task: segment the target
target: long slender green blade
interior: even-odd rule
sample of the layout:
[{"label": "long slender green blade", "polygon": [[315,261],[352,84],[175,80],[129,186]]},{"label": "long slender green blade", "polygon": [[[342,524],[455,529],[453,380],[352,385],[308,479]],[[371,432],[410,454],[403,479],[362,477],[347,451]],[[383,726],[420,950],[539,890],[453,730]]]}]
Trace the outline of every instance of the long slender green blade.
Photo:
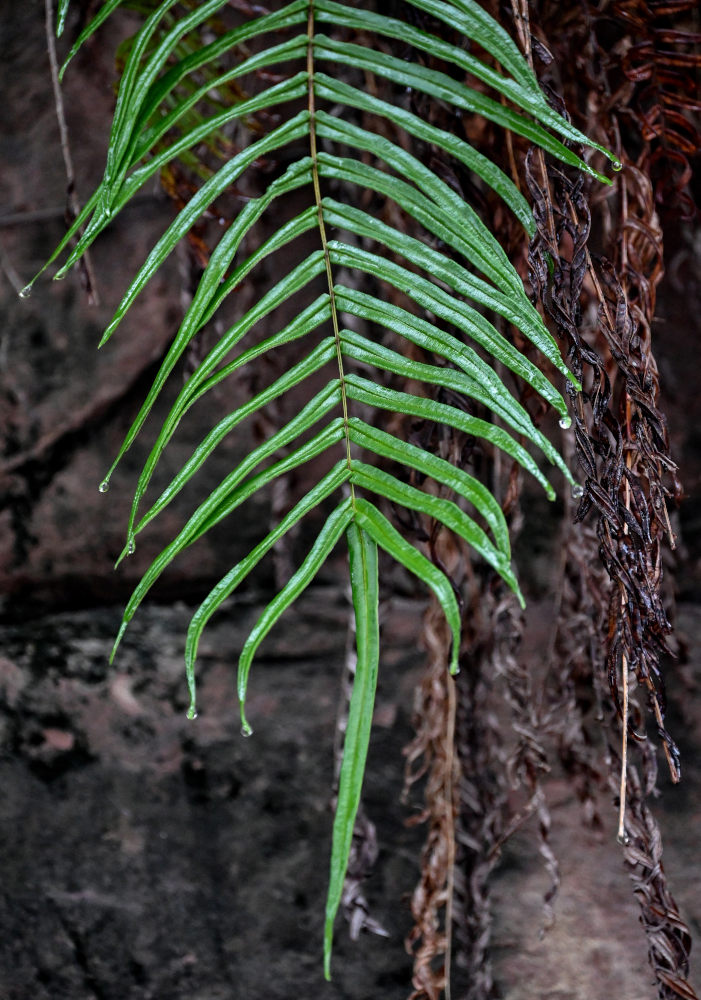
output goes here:
[{"label": "long slender green blade", "polygon": [[402,413],[445,424],[486,440],[509,455],[532,475],[543,487],[550,500],[555,500],[555,493],[551,485],[543,474],[530,454],[505,430],[448,405],[384,387],[353,374],[346,374],[345,382],[347,396],[355,401],[396,413]]},{"label": "long slender green blade", "polygon": [[474,0],[407,0],[411,5],[432,15],[448,24],[451,28],[459,30],[469,38],[476,40],[482,48],[492,55],[521,84],[527,88],[537,86],[537,80],[518,47],[503,27],[483,8]]},{"label": "long slender green blade", "polygon": [[360,800],[369,744],[379,663],[379,594],[377,545],[367,532],[352,522],[346,530],[349,551],[351,590],[355,615],[357,660],[345,733],[336,809],[333,827],[329,885],[327,897],[324,936],[324,968],[326,980],[330,980],[330,965],[333,937],[333,925],[341,900],[351,847],[355,821]]},{"label": "long slender green blade", "polygon": [[129,287],[113,318],[107,327],[100,343],[102,345],[108,340],[137,296],[177,245],[212,202],[224,192],[241,174],[256,159],[306,134],[309,116],[308,111],[303,111],[235,156],[199,189],[156,244]]},{"label": "long slender green blade", "polygon": [[392,105],[318,71],[314,77],[314,86],[317,97],[344,104],[387,119],[416,137],[443,149],[476,174],[504,200],[530,237],[535,231],[535,224],[527,201],[509,177],[489,159],[462,140],[428,123],[405,109]]},{"label": "long slender green blade", "polygon": [[[244,43],[261,34],[272,34],[276,31],[306,23],[308,15],[308,0],[296,0],[280,10],[246,22],[209,43],[201,46],[171,67],[165,74],[153,83],[144,101],[141,114],[142,120],[148,120],[162,102],[186,76],[195,74],[209,63],[216,63],[221,57],[225,57]],[[223,82],[219,77],[215,83],[210,82],[205,86],[214,86]],[[199,88],[194,92],[202,97],[203,88]]]},{"label": "long slender green blade", "polygon": [[433,591],[443,610],[452,633],[453,640],[450,661],[450,671],[457,674],[458,669],[461,626],[460,613],[454,591],[446,575],[403,537],[375,506],[362,498],[356,498],[355,504],[356,510],[355,521],[376,541],[378,545],[399,562],[412,574],[422,581]]},{"label": "long slender green blade", "polygon": [[70,0],[59,0],[56,17],[56,34],[59,38],[63,32],[70,4]]},{"label": "long slender green blade", "polygon": [[[531,435],[533,426],[529,415],[525,409],[511,394],[500,378],[476,352],[473,348],[445,331],[401,308],[354,289],[336,287],[336,303],[339,310],[361,318],[370,323],[381,326],[426,350],[446,359],[489,393],[492,401],[490,408],[514,426],[518,426],[524,434]],[[561,400],[560,411],[566,412],[566,404]]]},{"label": "long slender green blade", "polygon": [[[454,218],[457,229],[468,248],[468,259],[500,288],[509,288],[517,298],[525,295],[521,279],[501,246],[471,206],[460,197],[450,186],[440,179],[414,156],[384,137],[361,128],[351,122],[334,117],[320,110],[315,113],[315,123],[318,136],[372,154],[385,162],[430,198],[439,211],[446,211]],[[320,154],[320,162],[324,162],[324,154]]]},{"label": "long slender green blade", "polygon": [[444,459],[412,444],[398,439],[391,434],[369,425],[357,417],[351,417],[348,422],[349,437],[352,442],[376,455],[387,458],[425,475],[444,485],[472,504],[485,520],[493,535],[497,546],[508,560],[511,554],[508,528],[502,509],[488,489],[476,479]]},{"label": "long slender green blade", "polygon": [[192,718],[196,713],[196,693],[195,664],[201,634],[212,616],[267,553],[283,536],[307,514],[321,504],[349,478],[350,471],[345,460],[341,460],[316,484],[254,549],[225,575],[207,596],[192,617],[187,636],[185,654],[186,673],[190,700],[188,715]]},{"label": "long slender green blade", "polygon": [[136,36],[121,74],[119,89],[110,138],[105,176],[106,190],[119,177],[121,164],[128,148],[133,129],[139,125],[139,112],[152,84],[180,39],[217,12],[228,0],[206,0],[191,10],[174,19],[172,27],[158,39],[154,49],[147,55],[149,44],[159,23],[167,12],[179,0],[162,0],[158,7],[146,21]]},{"label": "long slender green blade", "polygon": [[[89,204],[92,216],[84,232],[56,275],[57,279],[65,275],[97,237],[148,180],[160,171],[162,167],[187,150],[208,138],[212,131],[230,121],[280,103],[300,98],[307,92],[306,73],[302,72],[295,77],[276,84],[252,98],[235,106],[208,120],[146,161],[144,165],[133,171],[115,192],[109,184],[110,192],[106,193],[104,180],[91,198]],[[50,262],[56,258],[80,227],[77,219],[50,258]],[[84,222],[87,206],[80,215]]]},{"label": "long slender green blade", "polygon": [[[265,294],[225,336],[226,353],[258,322],[324,270],[323,250],[314,253]],[[191,324],[186,324],[180,330],[166,356],[140,410],[131,426],[107,475],[108,480],[119,462],[134,441],[163,387],[170,373],[192,337]],[[197,390],[204,378],[199,380],[196,372],[185,387],[185,398],[181,398],[181,410],[173,416],[162,430],[156,445],[161,451],[171,436],[182,414],[193,401]]]},{"label": "long slender green blade", "polygon": [[231,122],[248,117],[259,111],[299,99],[307,93],[307,75],[305,70],[295,75],[271,86],[252,97],[238,103],[208,118],[150,157],[140,166],[135,166],[125,179],[111,208],[112,217],[129,200],[140,187],[165,165],[188,150],[192,149]]},{"label": "long slender green blade", "polygon": [[[198,509],[199,524],[191,526],[186,544],[190,544],[221,520],[228,512],[228,498],[234,488],[255,468],[263,461],[308,431],[335,406],[341,403],[340,380],[334,379],[315,395],[282,427],[274,434],[248,453]],[[164,490],[156,502],[143,516],[134,530],[134,535],[142,530],[170,501],[180,487],[179,478],[184,473],[182,469]]]},{"label": "long slender green blade", "polygon": [[[315,0],[315,18],[317,22],[349,27],[391,37],[428,53],[431,57],[450,62],[481,80],[569,140],[598,149],[610,159],[615,159],[610,151],[589,139],[550,107],[534,76],[528,71],[521,82],[503,75],[470,53],[406,22],[365,10],[359,10],[328,0]],[[423,8],[443,17],[452,28],[456,27],[455,17],[461,18],[458,12],[443,0],[429,0]],[[518,50],[510,49],[511,54],[526,64]],[[464,24],[465,29],[473,26]]]},{"label": "long slender green blade", "polygon": [[[491,252],[492,246],[486,247],[484,238],[468,238],[469,223],[464,217],[464,213],[458,214],[449,208],[445,201],[440,204],[425,192],[393,175],[378,169],[362,161],[321,152],[316,158],[320,177],[357,185],[363,191],[369,189],[392,199],[408,214],[423,225],[426,230],[438,239],[455,250],[474,266],[490,276],[495,283],[511,297],[512,309],[522,304],[522,299],[532,308],[518,277],[509,263],[500,261],[499,255],[504,253],[495,241],[496,257]],[[425,188],[425,178],[420,175],[417,179]],[[434,195],[440,196],[438,188]]]},{"label": "long slender green blade", "polygon": [[[331,319],[330,293],[324,292],[296,316],[290,323],[275,335],[268,337],[244,351],[232,361],[197,382],[197,394],[192,399],[199,399],[204,393],[239,369],[257,358],[268,354],[278,347],[288,344],[303,337],[326,321]],[[206,359],[202,364],[203,371],[211,371],[211,364]],[[200,371],[199,365],[194,374]]]},{"label": "long slender green blade", "polygon": [[446,292],[433,283],[385,258],[338,241],[329,241],[328,248],[332,263],[353,267],[386,281],[403,292],[419,305],[456,326],[486,349],[495,358],[533,387],[545,399],[563,415],[567,413],[567,407],[562,397],[540,370],[502,336],[489,321],[472,307]]},{"label": "long slender green blade", "polygon": [[258,263],[287,244],[313,228],[318,228],[318,212],[315,206],[310,206],[298,215],[284,223],[266,240],[241,264],[221,283],[216,295],[212,300],[206,315],[210,316],[222,301],[234,290],[241,285],[248,275]]},{"label": "long slender green blade", "polygon": [[112,658],[121,639],[136,610],[160,575],[173,559],[229,514],[233,508],[231,496],[237,485],[263,460],[307,430],[335,405],[340,404],[340,386],[337,378],[331,382],[307,404],[297,416],[274,435],[242,460],[239,464],[198,507],[178,534],[153,561],[134,590],[126,607],[119,633],[112,652]]},{"label": "long slender green blade", "polygon": [[[200,369],[204,368],[205,373],[211,369],[204,360],[183,387],[164,421],[139,478],[133,500],[127,533],[128,537],[133,533],[133,527],[140,502],[148,486],[157,463],[185,413],[211,388],[256,358],[267,354],[274,349],[304,336],[331,316],[330,296],[324,292],[289,324],[276,334],[260,342],[241,354],[231,362],[204,378],[197,380]],[[225,347],[226,334],[220,342],[219,347]],[[245,334],[245,329],[237,331],[239,338]],[[142,520],[139,530],[145,525]]]},{"label": "long slender green blade", "polygon": [[310,551],[300,566],[287,583],[266,607],[246,640],[239,659],[237,685],[243,731],[251,731],[245,715],[245,702],[248,679],[253,658],[258,647],[278,619],[312,581],[320,568],[326,560],[353,518],[353,509],[350,498],[341,503],[329,517],[322,528]]},{"label": "long slender green blade", "polygon": [[[106,0],[106,1],[96,15],[85,27],[76,40],[62,66],[59,73],[59,80],[61,80],[69,63],[82,46],[95,32],[124,0]],[[63,10],[64,20],[67,12],[69,0],[63,0]]]},{"label": "long slender green blade", "polygon": [[[122,176],[152,150],[188,112],[212,91],[248,74],[256,73],[275,64],[306,56],[308,41],[305,35],[297,37],[267,49],[237,63],[235,68],[206,82],[157,119],[151,126],[145,126],[163,99],[170,94],[173,87],[173,72],[158,80],[141,109],[138,122],[133,129],[129,146],[123,155]],[[241,40],[251,37],[253,32],[240,30],[237,34]],[[217,131],[210,118],[210,132]],[[193,61],[199,55],[195,52]]]},{"label": "long slender green blade", "polygon": [[400,232],[360,210],[349,207],[330,198],[323,198],[324,220],[340,228],[345,228],[359,236],[379,242],[401,255],[434,278],[443,282],[455,291],[498,313],[511,322],[568,378],[573,377],[564,363],[556,341],[533,306],[527,302],[517,303],[516,308],[509,296],[494,289],[485,282],[469,273],[464,267],[416,239]]},{"label": "long slender green blade", "polygon": [[517,581],[505,556],[494,546],[481,528],[451,500],[426,493],[400,481],[388,473],[353,459],[351,465],[352,471],[351,482],[355,485],[373,492],[392,502],[427,515],[439,521],[464,540],[498,573],[524,604]]},{"label": "long slender green blade", "polygon": [[504,388],[504,398],[492,396],[481,382],[455,369],[426,364],[405,357],[383,346],[371,342],[352,331],[342,329],[340,336],[343,354],[370,365],[401,375],[407,379],[421,381],[451,389],[476,400],[502,417],[514,430],[527,436],[533,443],[537,444],[552,463],[558,466],[566,477],[572,476],[565,462],[549,440],[535,426],[525,412]]},{"label": "long slender green blade", "polygon": [[317,34],[314,40],[314,50],[316,58],[344,64],[382,76],[398,84],[427,94],[452,106],[481,116],[527,139],[560,160],[594,177],[602,183],[611,184],[610,180],[595,170],[557,139],[540,126],[489,97],[436,70],[394,57],[388,54],[344,41],[340,42]]},{"label": "long slender green blade", "polygon": [[[271,384],[217,423],[202,440],[149,512],[149,520],[164,509],[193,477],[216,448],[241,422],[319,370],[336,357],[336,345],[332,336],[320,343],[309,355],[293,366]],[[148,474],[140,482],[136,492],[128,529],[128,536],[132,534],[135,513],[149,480]],[[148,522],[143,518],[139,530]],[[149,464],[148,473],[153,469]]]}]

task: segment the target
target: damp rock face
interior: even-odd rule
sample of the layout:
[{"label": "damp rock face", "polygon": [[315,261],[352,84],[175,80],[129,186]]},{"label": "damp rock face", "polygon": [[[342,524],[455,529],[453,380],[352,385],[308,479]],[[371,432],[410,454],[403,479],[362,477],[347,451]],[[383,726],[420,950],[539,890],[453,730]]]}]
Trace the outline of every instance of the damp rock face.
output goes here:
[{"label": "damp rock face", "polygon": [[[411,736],[412,693],[421,669],[421,601],[393,599],[384,610],[383,656],[363,804],[376,827],[380,858],[363,888],[372,916],[388,931],[388,938],[364,934],[354,943],[342,918],[338,919],[331,985],[322,980],[321,947],[329,852],[334,725],[349,609],[342,589],[311,589],[265,642],[251,675],[247,712],[255,734],[242,740],[233,670],[248,629],[261,608],[253,596],[229,604],[205,635],[198,668],[198,719],[188,722],[181,644],[191,608],[147,606],[134,622],[113,665],[107,660],[120,615],[116,609],[56,614],[0,629],[0,781],[0,922],[0,995],[3,1000],[129,998],[137,1000],[326,996],[334,1000],[407,1000],[412,966],[402,943],[411,926],[408,899],[417,878],[423,829],[405,824],[422,806],[418,788],[402,803],[403,748]],[[643,934],[615,835],[615,810],[602,801],[603,829],[588,829],[573,789],[555,772],[543,785],[552,814],[551,844],[560,864],[561,884],[550,923],[542,900],[549,885],[533,824],[526,824],[505,849],[493,881],[492,963],[495,982],[508,1000],[584,1000],[615,995],[630,1000],[654,1000]],[[681,797],[668,789],[658,810],[666,843],[665,864],[683,915],[694,930],[701,921],[696,871],[701,782],[692,765]],[[689,640],[701,638],[701,617],[684,612],[681,629]],[[685,757],[692,762],[701,731],[697,711]],[[468,988],[457,966],[454,987]]]},{"label": "damp rock face", "polygon": [[408,720],[418,655],[405,649],[407,624],[420,621],[420,605],[400,602],[387,617],[398,639],[388,642],[366,790],[366,807],[378,823],[381,863],[366,890],[372,910],[391,936],[350,942],[340,919],[332,985],[323,984],[321,951],[331,825],[330,791],[333,763],[333,733],[348,611],[342,591],[311,591],[267,645],[252,673],[248,714],[256,733],[242,740],[232,669],[258,606],[238,603],[205,637],[199,669],[198,719],[188,722],[181,647],[190,609],[148,607],[111,667],[107,658],[120,617],[115,610],[57,615],[1,631],[6,657],[0,660],[0,718],[3,728],[2,781],[0,832],[4,844],[0,866],[2,1000],[73,998],[240,998],[306,996],[403,998],[412,973],[402,942],[411,924],[401,896],[411,890],[422,834],[403,825],[410,808],[401,805],[402,747],[410,735]]},{"label": "damp rock face", "polygon": [[[40,269],[65,232],[65,175],[52,96],[42,10],[32,5],[4,6],[0,14],[0,29],[5,53],[0,70],[3,103],[0,109],[0,159],[4,167],[0,229],[3,265],[0,275],[0,427],[0,592],[18,601],[52,608],[125,597],[145,568],[202,500],[250,447],[258,430],[248,422],[220,446],[202,471],[195,488],[185,491],[152,526],[147,541],[115,576],[112,568],[125,543],[125,530],[134,487],[156,433],[182,381],[182,367],[111,480],[109,493],[99,490],[181,321],[183,274],[190,262],[175,253],[139,298],[111,340],[98,352],[100,338],[137,268],[172,219],[172,206],[155,185],[134,206],[120,215],[90,251],[100,305],[88,304],[80,269],[59,283],[50,280],[54,267],[35,283],[29,297],[19,297],[22,288]],[[108,125],[114,101],[113,38],[97,39],[66,73],[64,97],[79,196],[87,197],[102,175]],[[236,533],[216,532],[202,541],[194,561],[181,560],[164,579],[164,595],[215,582],[253,537],[261,537],[268,519],[267,502],[252,502],[238,516]],[[167,450],[148,497],[153,502],[218,417],[251,392],[241,378],[210,394],[206,407],[194,408]]]}]

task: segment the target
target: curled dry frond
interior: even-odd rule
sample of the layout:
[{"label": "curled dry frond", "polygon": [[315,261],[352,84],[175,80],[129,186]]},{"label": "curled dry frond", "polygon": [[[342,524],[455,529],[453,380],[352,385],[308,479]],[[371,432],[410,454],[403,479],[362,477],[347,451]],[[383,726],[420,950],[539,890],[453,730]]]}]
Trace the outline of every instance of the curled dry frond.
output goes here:
[{"label": "curled dry frond", "polygon": [[[652,711],[655,729],[662,740],[673,781],[680,780],[679,751],[664,725],[665,695],[659,659],[671,630],[661,597],[661,544],[670,530],[665,500],[676,492],[676,468],[670,457],[665,421],[658,407],[659,386],[650,353],[649,329],[635,322],[618,276],[607,261],[592,261],[586,248],[590,212],[578,182],[571,182],[556,168],[549,169],[547,179],[537,176],[530,161],[527,180],[535,201],[538,232],[529,252],[534,284],[570,347],[573,367],[586,386],[582,394],[573,391],[577,458],[586,476],[584,492],[576,517],[580,521],[593,509],[596,513],[599,555],[609,577],[608,600],[607,679],[616,712],[629,739],[644,740],[627,708],[629,675],[637,680]],[[659,833],[645,803],[634,768],[622,763],[629,782],[625,800],[626,855],[637,858],[632,870],[661,999],[696,996],[687,981],[690,937],[669,892],[659,860]],[[598,329],[612,360],[608,367],[591,344],[582,337],[579,314],[583,282],[587,275],[599,294]],[[655,781],[654,756],[644,756],[647,791]],[[547,270],[546,255],[555,262],[552,288],[543,280]],[[611,761],[620,761],[619,752],[611,750]]]}]

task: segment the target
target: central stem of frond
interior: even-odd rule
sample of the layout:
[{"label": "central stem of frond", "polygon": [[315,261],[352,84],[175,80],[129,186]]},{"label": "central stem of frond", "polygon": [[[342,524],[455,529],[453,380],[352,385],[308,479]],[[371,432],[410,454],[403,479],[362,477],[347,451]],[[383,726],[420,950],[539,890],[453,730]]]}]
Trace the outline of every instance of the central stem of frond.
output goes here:
[{"label": "central stem of frond", "polygon": [[[315,112],[314,75],[314,15],[313,2],[309,2],[307,63],[309,124],[310,134],[310,153],[312,164],[312,177],[320,237],[323,251],[331,309],[331,316],[336,349],[336,356],[339,374],[345,435],[347,463],[350,469],[351,459],[351,446],[348,423],[348,404],[344,374],[343,359],[331,261],[328,248],[318,170]],[[353,506],[355,506],[354,488],[351,483],[350,489]]]}]

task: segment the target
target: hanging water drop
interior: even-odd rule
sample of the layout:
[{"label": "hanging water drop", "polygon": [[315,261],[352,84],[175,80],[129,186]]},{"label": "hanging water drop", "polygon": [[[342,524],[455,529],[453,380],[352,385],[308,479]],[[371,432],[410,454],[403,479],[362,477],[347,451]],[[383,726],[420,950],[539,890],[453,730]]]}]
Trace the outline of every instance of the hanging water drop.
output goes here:
[{"label": "hanging water drop", "polygon": [[62,281],[66,279],[68,271],[59,271],[54,275],[53,280],[59,282],[57,281]]},{"label": "hanging water drop", "polygon": [[253,733],[251,726],[247,722],[242,725],[241,730],[241,736],[246,738],[250,737]]},{"label": "hanging water drop", "polygon": [[104,494],[108,492],[110,487],[109,480],[105,479],[100,483],[99,488],[99,492]]},{"label": "hanging water drop", "polygon": [[135,541],[133,537],[128,538],[127,550],[127,554],[130,556],[134,554],[135,550]]},{"label": "hanging water drop", "polygon": [[33,285],[29,284],[23,287],[19,293],[19,298],[26,299],[30,297],[32,293],[32,286]]},{"label": "hanging water drop", "polygon": [[613,170],[617,172],[621,171],[623,166],[622,162],[618,159],[614,159],[611,164]]},{"label": "hanging water drop", "polygon": [[630,842],[630,839],[627,833],[619,833],[616,838],[618,843],[623,846],[627,846]]},{"label": "hanging water drop", "polygon": [[194,720],[198,718],[198,713],[195,708],[191,706],[186,713],[188,720]]},{"label": "hanging water drop", "polygon": [[563,415],[559,421],[559,425],[561,429],[566,430],[570,428],[572,424],[571,416],[567,415]]},{"label": "hanging water drop", "polygon": [[584,488],[581,484],[575,483],[571,489],[571,495],[574,500],[580,500],[584,495]]}]

